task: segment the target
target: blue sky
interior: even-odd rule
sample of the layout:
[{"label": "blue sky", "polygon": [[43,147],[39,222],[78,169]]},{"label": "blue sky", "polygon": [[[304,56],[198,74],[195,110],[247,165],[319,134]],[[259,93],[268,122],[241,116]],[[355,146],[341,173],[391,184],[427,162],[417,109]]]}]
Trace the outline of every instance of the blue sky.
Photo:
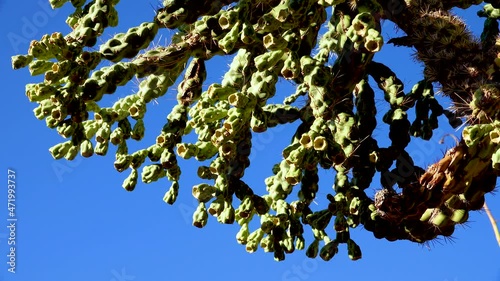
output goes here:
[{"label": "blue sky", "polygon": [[[355,262],[348,260],[346,247],[341,247],[336,257],[329,262],[306,258],[304,251],[297,251],[282,262],[275,262],[271,254],[265,254],[262,250],[250,255],[235,240],[238,225],[220,225],[212,217],[204,230],[191,226],[191,216],[196,206],[191,194],[191,186],[198,183],[195,172],[198,165],[195,161],[181,161],[182,173],[180,196],[174,206],[163,203],[162,198],[170,184],[165,180],[149,185],[139,184],[133,192],[126,192],[120,185],[127,175],[115,172],[112,153],[105,157],[94,156],[89,159],[78,158],[71,162],[53,159],[47,149],[63,140],[55,131],[47,128],[44,121],[37,120],[31,112],[36,105],[30,103],[23,92],[25,84],[39,82],[41,77],[30,77],[27,69],[13,71],[10,66],[10,56],[26,53],[30,41],[52,32],[69,30],[64,21],[70,10],[69,3],[61,10],[51,11],[46,0],[0,1],[1,66],[4,77],[2,94],[5,101],[0,106],[4,128],[0,152],[0,172],[3,176],[0,200],[0,254],[0,281],[61,281],[65,280],[78,281],[209,280],[331,280],[350,278],[354,280],[411,280],[447,281],[500,280],[500,250],[496,243],[489,221],[484,213],[473,213],[465,226],[457,228],[452,242],[441,240],[426,246],[403,241],[393,243],[377,239],[361,228],[353,230],[352,235],[363,251],[363,258]],[[258,192],[264,190],[264,178],[270,175],[272,165],[280,160],[280,152],[294,131],[287,126],[254,137],[253,161],[244,179]],[[389,65],[406,84],[406,92],[420,79],[421,67],[410,58],[408,50],[392,48],[388,45],[374,58]],[[128,1],[119,2],[120,23],[117,28],[110,29],[104,38],[153,18],[156,1]],[[8,246],[7,172],[9,168],[16,172],[16,273],[8,272]],[[146,137],[136,148],[149,146],[157,135],[170,108],[175,102],[175,86],[155,104],[148,105]],[[453,130],[444,124],[430,142],[415,142],[408,150],[418,165],[425,166],[440,158],[453,142],[438,143],[440,136]],[[219,80],[230,62],[230,58],[219,58],[210,63],[207,85]],[[321,188],[317,201],[320,205],[326,201],[325,195],[330,192],[332,171],[321,171]],[[102,101],[109,107],[118,99],[136,91],[138,86],[132,83]],[[473,6],[467,17],[475,34],[480,32],[482,22],[473,15],[478,8]],[[500,219],[500,199],[488,193],[487,200],[496,217]],[[290,92],[289,82],[280,82],[278,98]],[[383,26],[383,36],[391,36],[395,30],[387,21]],[[381,93],[377,92],[379,112],[387,109]],[[168,43],[169,32],[165,30],[159,44]],[[375,132],[380,136],[388,133],[383,126]]]}]

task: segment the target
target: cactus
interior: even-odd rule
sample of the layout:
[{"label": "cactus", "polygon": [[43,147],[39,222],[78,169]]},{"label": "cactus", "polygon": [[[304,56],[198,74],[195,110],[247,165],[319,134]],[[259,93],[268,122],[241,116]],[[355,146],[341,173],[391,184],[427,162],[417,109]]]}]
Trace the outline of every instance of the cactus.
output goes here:
[{"label": "cactus", "polygon": [[[25,86],[29,101],[39,104],[33,113],[67,140],[48,149],[55,159],[107,155],[109,146],[116,146],[115,167],[118,172],[132,169],[121,186],[128,191],[134,191],[139,177],[145,184],[166,178],[171,184],[163,199],[173,205],[179,193],[181,172],[177,157],[210,163],[198,168],[198,176],[203,182],[192,187],[192,195],[200,202],[193,216],[193,225],[202,229],[213,215],[220,223],[238,223],[241,227],[235,238],[249,252],[254,252],[260,247],[279,261],[296,249],[305,249],[307,257],[330,260],[338,253],[340,244],[346,244],[349,259],[361,259],[361,247],[351,239],[350,230],[361,225],[377,238],[425,243],[439,236],[451,236],[457,224],[466,223],[470,212],[483,208],[485,194],[493,191],[500,171],[500,83],[500,41],[498,23],[500,7],[493,1],[477,13],[486,20],[481,38],[474,38],[463,21],[451,13],[452,8],[468,8],[483,1],[402,1],[400,9],[393,9],[392,1],[270,0],[165,1],[153,19],[114,36],[94,49],[105,29],[118,24],[118,15],[114,6],[120,1],[71,1],[76,11],[66,20],[72,30],[66,35],[57,32],[32,41],[26,54],[12,57],[13,69],[28,68],[32,76],[45,75],[42,82]],[[265,182],[267,194],[259,195],[241,179],[250,163],[251,135],[290,123],[298,124],[295,134]],[[443,114],[455,128],[464,117],[467,123],[456,146],[448,150],[440,160],[426,168],[418,167],[405,149],[414,136],[428,141],[439,126],[437,118]],[[373,59],[385,44],[415,48],[415,57],[425,65],[421,80],[406,93],[403,83],[389,67]],[[146,133],[147,105],[164,95],[176,80],[180,80],[177,90],[177,100],[155,142],[147,148],[129,152],[128,142],[142,140]],[[372,77],[389,106],[382,119],[389,127],[390,146],[381,148],[373,132],[379,125],[375,116],[382,107],[375,105],[375,90],[368,82]],[[335,183],[323,209],[313,212],[309,206],[320,194],[318,167],[335,170]],[[233,60],[222,80],[203,87],[207,76],[206,65],[214,56],[234,55]],[[134,77],[143,78],[137,92],[118,100],[110,107],[101,107],[104,94],[113,95]],[[281,77],[297,84],[296,92],[275,104],[276,84]],[[170,45],[147,48],[162,28],[177,29]],[[390,20],[405,32],[406,36],[384,40],[381,20]],[[454,105],[454,111],[444,109],[433,94],[436,82]],[[315,240],[306,242],[303,235],[306,224],[310,226]],[[198,137],[195,143],[185,142],[184,136],[193,131]],[[371,186],[379,188],[373,199],[364,192]],[[59,8],[69,1],[51,0],[52,8]],[[260,216],[260,227],[252,230],[250,222]],[[299,107],[295,101],[303,95],[308,101]],[[380,184],[371,182],[378,172],[381,176]],[[288,198],[292,193],[297,195],[295,201]]]}]

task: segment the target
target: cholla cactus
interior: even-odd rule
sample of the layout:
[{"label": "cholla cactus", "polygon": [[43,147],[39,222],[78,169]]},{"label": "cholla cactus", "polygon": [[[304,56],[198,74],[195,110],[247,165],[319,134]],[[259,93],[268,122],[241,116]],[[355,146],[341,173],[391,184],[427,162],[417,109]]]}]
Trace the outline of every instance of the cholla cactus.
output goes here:
[{"label": "cholla cactus", "polygon": [[[362,225],[378,238],[423,242],[452,234],[456,225],[468,221],[468,212],[482,208],[485,194],[493,190],[500,171],[500,77],[499,1],[489,1],[478,14],[486,19],[481,39],[474,38],[461,20],[449,11],[455,7],[464,9],[484,1],[290,0],[209,0],[166,0],[153,19],[114,36],[93,51],[84,48],[94,46],[106,27],[117,25],[116,0],[70,1],[76,10],[66,21],[73,31],[66,35],[54,33],[31,43],[27,54],[12,57],[14,69],[28,67],[32,75],[45,74],[44,82],[26,85],[29,101],[39,103],[34,115],[68,140],[49,149],[54,158],[74,159],[79,152],[83,156],[106,155],[110,146],[117,146],[115,168],[119,171],[132,170],[122,185],[128,191],[135,189],[139,177],[145,184],[165,178],[172,183],[163,200],[172,205],[177,199],[181,171],[176,157],[210,162],[210,166],[199,166],[198,177],[213,182],[196,184],[191,191],[200,204],[193,215],[193,226],[204,227],[212,215],[221,223],[238,223],[241,227],[236,240],[252,253],[260,246],[280,261],[296,249],[307,249],[306,256],[329,260],[337,253],[339,244],[347,244],[349,258],[361,259],[361,249],[350,237],[350,229]],[[283,158],[265,181],[267,193],[258,195],[241,179],[250,163],[251,133],[294,122],[300,123],[291,143],[283,149]],[[444,114],[455,128],[466,117],[468,123],[457,146],[449,150],[440,161],[426,168],[417,167],[405,149],[413,136],[428,140],[438,126],[437,118]],[[406,94],[402,82],[388,66],[373,60],[374,54],[383,48],[384,42],[416,48],[416,57],[426,66],[421,80]],[[134,152],[127,151],[130,140],[141,140],[147,127],[143,120],[148,103],[163,96],[181,75],[177,100],[154,144]],[[374,78],[390,107],[382,120],[389,125],[390,147],[380,147],[372,134],[377,125],[374,91],[368,82],[369,77]],[[206,75],[205,63],[216,55],[236,54],[223,80],[202,90]],[[319,192],[318,167],[335,170],[334,190],[327,197],[329,204],[322,210],[313,213],[310,206]],[[135,76],[143,79],[137,93],[118,100],[112,107],[102,107],[98,104],[104,94],[112,94]],[[296,92],[279,104],[270,103],[280,76],[297,84]],[[178,29],[170,44],[144,51],[162,28]],[[393,21],[407,35],[388,40],[381,35],[381,20]],[[457,111],[444,110],[434,96],[433,83],[440,83],[443,93],[455,103]],[[183,143],[183,136],[193,131],[199,136],[195,143]],[[314,240],[307,244],[304,238],[305,224],[312,229]],[[371,185],[379,188],[372,199],[364,191]],[[307,103],[299,107],[293,102],[300,96],[307,96]],[[53,8],[62,7],[68,0],[50,0]],[[261,227],[251,230],[249,222],[260,217]],[[376,172],[382,175],[381,184],[371,183]],[[98,69],[100,63],[107,60],[115,63]],[[415,120],[409,120],[408,110],[415,110]],[[147,158],[154,163],[140,169]],[[298,200],[288,200],[291,193],[298,194]],[[327,31],[318,39],[322,25]]]}]

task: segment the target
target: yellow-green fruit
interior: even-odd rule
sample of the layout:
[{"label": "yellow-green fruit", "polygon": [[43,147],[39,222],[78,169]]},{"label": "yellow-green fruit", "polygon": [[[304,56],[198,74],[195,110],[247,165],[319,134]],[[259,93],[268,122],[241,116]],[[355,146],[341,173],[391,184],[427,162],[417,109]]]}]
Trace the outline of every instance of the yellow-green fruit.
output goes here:
[{"label": "yellow-green fruit", "polygon": [[463,223],[467,221],[469,216],[468,213],[468,211],[463,209],[457,209],[459,210],[454,210],[452,215],[451,218],[452,221],[459,224]]},{"label": "yellow-green fruit", "polygon": [[81,156],[86,157],[90,157],[93,155],[94,151],[92,143],[91,144],[90,140],[86,139],[80,145],[80,152]]},{"label": "yellow-green fruit", "polygon": [[199,228],[200,228],[204,227],[207,223],[208,219],[208,214],[204,204],[200,202],[194,214],[193,215],[193,225]]}]

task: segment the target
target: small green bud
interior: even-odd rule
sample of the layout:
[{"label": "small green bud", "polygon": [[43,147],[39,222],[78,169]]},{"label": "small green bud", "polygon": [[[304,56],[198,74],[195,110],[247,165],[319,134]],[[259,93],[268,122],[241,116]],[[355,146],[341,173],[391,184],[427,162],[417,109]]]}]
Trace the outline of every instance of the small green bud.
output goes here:
[{"label": "small green bud", "polygon": [[206,123],[217,121],[227,116],[228,111],[224,109],[220,109],[212,107],[208,107],[210,108],[205,108],[198,111],[198,113],[202,120]]},{"label": "small green bud", "polygon": [[261,227],[260,227],[264,233],[270,233],[274,227],[275,225],[275,221],[276,217],[272,215],[268,214],[266,214],[261,216]]},{"label": "small green bud", "polygon": [[299,147],[292,151],[290,153],[286,159],[286,160],[290,165],[293,164],[299,166],[301,165],[305,155],[307,151],[304,147],[300,146]]},{"label": "small green bud", "polygon": [[92,120],[88,120],[83,122],[85,133],[85,137],[88,139],[92,138],[96,133],[100,127],[100,124],[96,121]]},{"label": "small green bud", "polygon": [[[207,97],[213,100],[222,100],[227,99],[227,97],[236,91],[234,89],[230,87],[225,87],[215,83],[210,85],[206,93]],[[204,107],[202,108],[207,108],[205,107]]]}]

